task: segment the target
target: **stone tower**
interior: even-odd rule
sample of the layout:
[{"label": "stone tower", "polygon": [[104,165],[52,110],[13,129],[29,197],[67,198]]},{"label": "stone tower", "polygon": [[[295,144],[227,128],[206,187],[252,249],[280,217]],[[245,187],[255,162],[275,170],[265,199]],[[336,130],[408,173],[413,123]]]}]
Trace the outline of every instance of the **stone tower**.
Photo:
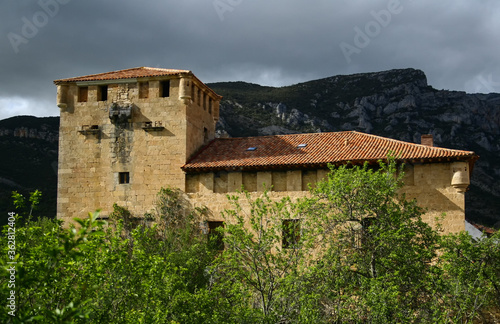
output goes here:
[{"label": "stone tower", "polygon": [[57,104],[60,109],[59,160],[57,218],[70,222],[75,217],[85,217],[89,211],[100,209],[105,216],[111,212],[113,203],[126,207],[134,214],[141,215],[153,206],[155,197],[160,188],[170,186],[185,189],[185,176],[181,168],[191,156],[215,137],[215,124],[219,116],[219,104],[221,97],[199,80],[191,71],[142,67],[53,81],[57,86]]}]

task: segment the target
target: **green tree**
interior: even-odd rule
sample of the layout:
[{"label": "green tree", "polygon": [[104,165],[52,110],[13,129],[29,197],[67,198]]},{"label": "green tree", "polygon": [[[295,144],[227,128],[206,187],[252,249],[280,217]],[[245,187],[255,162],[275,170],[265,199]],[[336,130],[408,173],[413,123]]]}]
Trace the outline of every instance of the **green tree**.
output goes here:
[{"label": "green tree", "polygon": [[[16,256],[15,275],[14,286],[10,287],[8,269],[12,266],[7,264],[5,258],[1,259],[2,278],[0,282],[2,289],[0,293],[3,299],[11,290],[15,290],[16,300],[16,317],[8,316],[7,311],[0,313],[0,318],[7,322],[13,323],[38,320],[44,323],[71,323],[78,319],[88,318],[89,310],[85,305],[87,300],[78,298],[75,293],[86,287],[73,280],[76,276],[77,271],[75,265],[81,262],[82,252],[90,238],[101,234],[102,222],[97,221],[98,213],[90,213],[87,220],[78,220],[80,226],[78,230],[74,228],[66,230],[62,229],[61,222],[44,218],[34,221],[29,220],[23,224],[16,224],[15,237]],[[4,254],[7,255],[9,232],[9,224],[3,228],[7,235],[3,236],[0,241]]]},{"label": "green tree", "polygon": [[32,192],[31,191],[28,199],[29,205],[27,204],[26,199],[20,192],[14,191],[12,193],[13,204],[16,210],[18,211],[19,215],[23,217],[24,222],[32,217],[33,211],[37,209],[42,197],[42,193],[40,190],[36,190]]},{"label": "green tree", "polygon": [[484,236],[476,241],[468,234],[463,232],[458,234],[452,234],[444,237],[441,247],[442,254],[439,260],[440,266],[444,269],[446,276],[444,282],[447,288],[442,300],[447,306],[455,311],[449,313],[449,320],[455,322],[471,323],[478,318],[487,316],[488,312],[493,309],[500,310],[500,232],[496,232],[492,237]]},{"label": "green tree", "polygon": [[380,162],[379,167],[345,165],[336,168],[332,167],[326,179],[318,183],[312,191],[312,197],[306,200],[302,208],[308,211],[308,217],[315,221],[314,227],[318,230],[318,244],[322,253],[321,260],[314,270],[318,279],[325,313],[331,315],[335,321],[366,321],[378,323],[419,321],[424,322],[435,322],[441,311],[433,298],[433,294],[441,289],[438,278],[442,271],[433,263],[437,255],[439,239],[439,234],[421,219],[423,211],[415,201],[408,201],[401,192],[403,173],[391,158],[388,163]]},{"label": "green tree", "polygon": [[[17,312],[15,318],[9,317],[6,308],[0,315],[0,321],[52,323],[225,323],[225,319],[218,310],[228,308],[227,304],[220,306],[208,288],[209,278],[206,270],[217,252],[210,249],[206,239],[191,221],[182,222],[186,226],[169,227],[168,236],[178,235],[173,246],[170,240],[162,239],[166,232],[155,224],[139,224],[128,227],[128,235],[122,235],[125,231],[123,219],[116,220],[115,225],[104,228],[105,223],[97,220],[99,214],[95,213],[85,220],[76,220],[78,227],[62,228],[61,222],[43,219],[16,225],[17,269],[16,276]],[[5,300],[8,296],[9,273],[8,266],[2,257],[0,284],[0,297]],[[0,237],[1,249],[7,254],[9,236]],[[116,212],[126,212],[121,208],[116,208]],[[190,215],[187,211],[181,215]]]},{"label": "green tree", "polygon": [[307,270],[307,254],[310,247],[311,238],[307,230],[307,221],[298,212],[294,203],[288,198],[277,201],[271,199],[266,191],[261,196],[253,200],[247,192],[244,204],[240,203],[238,195],[229,197],[233,207],[224,212],[226,223],[223,229],[225,248],[212,271],[217,284],[224,287],[225,296],[230,304],[238,304],[237,310],[243,312],[237,317],[248,316],[247,320],[253,322],[288,322],[297,319],[301,307],[298,296],[304,292],[301,278]]},{"label": "green tree", "polygon": [[209,279],[206,269],[213,260],[216,252],[209,247],[206,237],[202,235],[199,225],[200,210],[193,210],[187,204],[180,189],[164,188],[158,193],[157,202],[152,212],[144,218],[135,217],[125,208],[115,205],[110,227],[101,246],[96,249],[98,253],[93,249],[88,249],[88,262],[85,266],[87,270],[84,281],[90,286],[99,286],[99,290],[89,292],[92,299],[92,311],[90,315],[92,322],[157,323],[186,323],[209,323],[217,309],[215,300],[207,296]]},{"label": "green tree", "polygon": [[[442,296],[444,287],[441,282],[443,272],[436,264],[440,235],[421,219],[423,211],[414,201],[408,201],[401,192],[403,173],[390,158],[388,163],[380,163],[377,167],[349,165],[331,168],[327,178],[317,184],[308,198],[293,202],[288,197],[278,201],[271,199],[267,193],[253,201],[247,192],[245,202],[240,202],[237,196],[229,197],[234,207],[225,211],[226,225],[224,232],[225,249],[213,273],[218,285],[227,285],[227,297],[244,302],[239,305],[261,321],[310,323],[323,322],[438,322],[445,318],[446,311],[433,295]],[[295,230],[300,223],[300,232]],[[294,235],[301,240],[293,240]]]},{"label": "green tree", "polygon": [[[0,314],[0,322],[75,323],[407,323],[469,323],[479,320],[500,303],[500,234],[476,241],[464,233],[442,237],[420,219],[422,211],[414,201],[407,201],[401,193],[402,175],[392,160],[375,168],[367,165],[332,167],[329,176],[312,190],[309,197],[296,201],[286,198],[278,200],[266,192],[253,199],[254,194],[230,197],[233,208],[225,211],[224,251],[217,251],[199,227],[205,209],[191,209],[180,190],[164,189],[158,195],[158,204],[145,221],[138,221],[127,209],[117,206],[109,226],[98,220],[98,213],[90,213],[88,219],[76,220],[77,227],[63,228],[60,221],[41,219],[17,223],[19,216],[15,217],[16,234],[6,226],[0,240],[3,256],[11,255],[8,251],[15,241],[16,317],[9,316],[7,307]],[[0,299],[7,300],[12,286],[7,258],[0,258]]]}]

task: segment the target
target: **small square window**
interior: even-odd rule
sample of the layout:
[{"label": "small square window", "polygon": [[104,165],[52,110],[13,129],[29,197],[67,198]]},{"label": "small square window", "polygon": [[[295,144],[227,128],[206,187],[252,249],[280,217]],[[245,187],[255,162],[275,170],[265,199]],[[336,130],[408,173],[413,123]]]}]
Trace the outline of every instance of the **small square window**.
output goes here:
[{"label": "small square window", "polygon": [[300,219],[286,219],[282,221],[282,248],[295,248],[299,247],[299,243],[301,234]]},{"label": "small square window", "polygon": [[119,172],[119,184],[128,184],[130,181],[130,177],[129,172]]},{"label": "small square window", "polygon": [[169,80],[165,80],[160,82],[160,97],[169,97],[170,93],[170,82]]},{"label": "small square window", "polygon": [[78,102],[87,102],[88,98],[88,87],[79,87],[78,90]]}]

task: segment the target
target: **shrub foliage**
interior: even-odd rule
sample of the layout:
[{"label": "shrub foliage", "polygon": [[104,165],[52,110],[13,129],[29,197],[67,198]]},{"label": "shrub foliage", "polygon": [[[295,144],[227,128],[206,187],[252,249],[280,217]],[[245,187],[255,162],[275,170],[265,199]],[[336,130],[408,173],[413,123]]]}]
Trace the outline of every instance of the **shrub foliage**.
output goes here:
[{"label": "shrub foliage", "polygon": [[[308,197],[300,200],[274,199],[266,192],[259,196],[247,193],[228,197],[233,207],[224,212],[225,226],[218,229],[224,238],[224,250],[210,240],[218,235],[208,235],[201,228],[208,212],[203,208],[192,208],[179,190],[168,188],[159,192],[156,206],[144,217],[137,218],[116,204],[108,222],[99,219],[99,212],[91,213],[86,220],[76,219],[76,227],[64,228],[60,221],[41,218],[31,219],[32,207],[15,216],[15,235],[6,226],[0,239],[1,257],[0,298],[4,301],[0,321],[8,323],[347,323],[470,323],[479,321],[491,310],[500,307],[500,234],[474,241],[467,233],[441,235],[420,219],[423,210],[400,194],[402,173],[390,159],[376,167],[350,165],[332,168],[327,178],[317,184]],[[12,292],[15,296],[15,317],[5,302]],[[15,259],[7,258],[14,240]],[[12,278],[12,262],[16,262]]]}]

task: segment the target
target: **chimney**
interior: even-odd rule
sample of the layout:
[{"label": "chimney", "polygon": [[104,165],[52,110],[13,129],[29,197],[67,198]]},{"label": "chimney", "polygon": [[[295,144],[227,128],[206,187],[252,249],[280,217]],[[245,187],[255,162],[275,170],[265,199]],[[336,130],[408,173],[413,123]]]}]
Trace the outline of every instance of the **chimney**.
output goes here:
[{"label": "chimney", "polygon": [[425,135],[421,135],[421,144],[424,145],[432,147],[434,146],[433,141],[433,135],[431,134],[423,134]]}]

